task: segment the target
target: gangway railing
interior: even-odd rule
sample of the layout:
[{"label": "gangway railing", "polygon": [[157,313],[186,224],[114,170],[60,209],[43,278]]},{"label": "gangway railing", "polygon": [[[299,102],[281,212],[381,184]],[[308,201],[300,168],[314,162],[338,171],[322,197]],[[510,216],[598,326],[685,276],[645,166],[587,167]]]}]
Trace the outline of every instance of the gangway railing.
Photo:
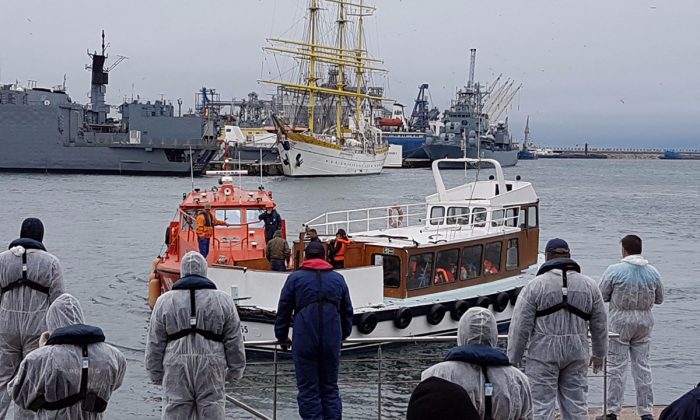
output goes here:
[{"label": "gangway railing", "polygon": [[[339,376],[339,385],[341,389],[351,387],[356,391],[363,385],[373,384],[376,391],[376,418],[382,420],[384,409],[385,391],[395,395],[394,388],[405,387],[399,391],[408,397],[412,391],[406,387],[419,383],[421,372],[431,366],[444,360],[442,353],[429,356],[420,353],[415,357],[407,357],[403,355],[396,357],[387,356],[384,346],[397,344],[438,343],[457,343],[457,336],[422,336],[413,337],[350,338],[344,341],[344,345],[357,346],[376,346],[376,358],[367,358],[370,353],[364,352],[364,356],[344,356],[341,360]],[[272,353],[272,361],[250,361],[246,366],[246,376],[233,389],[249,391],[261,391],[249,396],[261,399],[260,403],[268,405],[271,397],[271,417],[261,411],[231,394],[226,394],[227,401],[256,418],[267,420],[277,420],[280,406],[280,394],[287,396],[291,399],[296,393],[297,389],[294,379],[294,365],[290,358],[280,358],[282,345],[278,341],[268,340],[266,341],[246,341],[244,346],[258,349],[267,347]],[[602,373],[588,376],[603,378],[603,388],[602,392],[603,412],[607,412],[607,359],[604,364]],[[240,387],[249,376],[255,376],[253,382],[246,387]],[[507,342],[507,335],[498,335],[499,346]],[[609,332],[609,338],[618,338],[619,334]],[[288,409],[296,410],[296,406],[292,404]],[[393,413],[403,418],[405,413]]]}]

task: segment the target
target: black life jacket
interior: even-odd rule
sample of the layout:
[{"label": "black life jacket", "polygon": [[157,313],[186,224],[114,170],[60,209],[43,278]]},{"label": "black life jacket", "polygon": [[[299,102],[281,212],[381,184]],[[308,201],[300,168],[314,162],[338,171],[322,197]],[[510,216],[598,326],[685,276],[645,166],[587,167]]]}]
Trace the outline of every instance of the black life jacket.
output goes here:
[{"label": "black life jacket", "polygon": [[502,351],[484,344],[476,344],[472,345],[465,345],[452,348],[445,358],[445,361],[460,361],[480,366],[484,377],[484,396],[485,394],[484,409],[485,413],[484,420],[493,420],[493,400],[494,386],[490,381],[488,375],[488,367],[505,366],[510,366],[508,358]]},{"label": "black life jacket", "polygon": [[25,249],[21,256],[22,260],[22,277],[8,284],[7,286],[0,288],[0,296],[18,287],[27,287],[45,294],[48,296],[49,292],[49,287],[44,286],[28,278],[27,273],[27,249],[37,249],[47,251],[41,242],[27,238],[21,238],[12,242],[8,248],[12,248],[16,246],[21,246]]},{"label": "black life jacket", "polygon": [[535,316],[538,317],[549,315],[561,310],[565,310],[589,322],[591,318],[591,312],[586,312],[568,303],[568,294],[567,271],[574,271],[580,273],[580,266],[574,261],[568,258],[557,258],[548,261],[541,266],[537,273],[538,276],[555,269],[560,269],[562,272],[562,302],[561,302],[546,309],[537,311]]},{"label": "black life jacket", "polygon": [[82,324],[66,327],[56,329],[47,341],[47,345],[77,345],[82,346],[82,368],[80,386],[79,392],[56,401],[46,401],[43,394],[38,396],[28,407],[32,411],[46,410],[53,411],[67,408],[82,401],[82,411],[102,413],[106,410],[108,402],[99,396],[94,392],[88,390],[88,372],[89,366],[88,345],[105,341],[105,336],[100,328]]},{"label": "black life jacket", "polygon": [[197,334],[208,340],[219,342],[223,342],[224,338],[223,334],[221,334],[206,330],[197,328],[196,303],[195,295],[196,290],[207,289],[217,290],[215,284],[205,277],[195,275],[191,275],[179,279],[172,287],[173,290],[190,290],[190,327],[181,330],[175,333],[167,335],[168,342],[180,339],[192,334]]}]

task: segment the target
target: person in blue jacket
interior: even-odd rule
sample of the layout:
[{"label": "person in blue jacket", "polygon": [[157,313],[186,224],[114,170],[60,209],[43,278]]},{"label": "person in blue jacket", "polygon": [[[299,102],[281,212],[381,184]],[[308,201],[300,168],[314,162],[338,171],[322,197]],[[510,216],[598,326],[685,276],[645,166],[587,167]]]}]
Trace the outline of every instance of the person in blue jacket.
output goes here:
[{"label": "person in blue jacket", "polygon": [[[281,292],[275,325],[275,337],[282,343],[293,344],[291,349],[294,362],[298,392],[297,401],[300,416],[304,419],[342,419],[342,405],[337,383],[340,358],[341,343],[350,335],[352,329],[353,309],[347,285],[342,275],[333,271],[332,266],[324,260],[324,248],[320,242],[310,242],[305,251],[305,259],[299,270],[289,275]],[[292,341],[289,337],[289,329],[293,319],[294,324]]]}]

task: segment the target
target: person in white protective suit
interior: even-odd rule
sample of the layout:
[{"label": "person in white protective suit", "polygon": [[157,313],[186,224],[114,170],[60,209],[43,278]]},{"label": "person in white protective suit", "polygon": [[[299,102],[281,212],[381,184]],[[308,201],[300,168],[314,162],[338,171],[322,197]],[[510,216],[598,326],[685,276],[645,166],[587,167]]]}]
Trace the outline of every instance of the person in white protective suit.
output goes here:
[{"label": "person in white protective suit", "polygon": [[199,252],[189,252],[183,256],[181,264],[181,278],[173,285],[172,290],[159,297],[153,310],[147,338],[145,364],[152,382],[162,384],[164,397],[162,415],[164,419],[204,419],[208,420],[225,419],[225,384],[242,378],[246,362],[239,318],[232,297],[225,292],[216,290],[215,284],[207,278],[207,262]]},{"label": "person in white protective suit", "polygon": [[62,271],[58,258],[47,252],[43,243],[44,227],[41,221],[35,218],[28,218],[23,221],[20,232],[20,237],[11,243],[8,250],[0,253],[0,419],[5,418],[11,404],[11,399],[6,388],[24,357],[39,346],[39,336],[46,331],[46,312],[49,306],[64,290]]},{"label": "person in white protective suit", "polygon": [[623,260],[619,263],[609,266],[601,277],[600,288],[605,302],[609,302],[609,330],[620,335],[611,339],[608,357],[608,374],[607,413],[597,419],[616,420],[622,408],[626,379],[625,374],[629,361],[636,391],[637,411],[643,420],[653,420],[653,401],[652,378],[649,356],[651,334],[654,322],[652,314],[652,306],[663,303],[663,288],[659,272],[642,257],[642,239],[635,235],[628,235],[621,240]]},{"label": "person in white protective suit", "polygon": [[102,418],[107,408],[108,402],[113,392],[121,386],[126,372],[126,359],[120,351],[105,342],[105,336],[100,328],[84,324],[83,312],[78,300],[69,294],[62,294],[50,306],[46,315],[46,324],[48,328],[48,338],[45,345],[30,353],[21,363],[16,375],[8,386],[8,390],[15,404],[25,410],[34,411],[27,416],[27,411],[15,414],[15,419],[81,419],[90,420]]},{"label": "person in white protective suit", "polygon": [[449,352],[444,361],[424,370],[421,376],[422,381],[433,376],[442,378],[460,385],[466,390],[479,413],[481,419],[492,420],[521,420],[533,418],[530,387],[526,376],[515,367],[511,366],[505,353],[496,348],[498,332],[495,318],[491,311],[480,307],[468,309],[460,319],[458,329],[458,345]]},{"label": "person in white protective suit", "polygon": [[[588,420],[587,403],[588,379],[587,374],[589,363],[593,364],[594,372],[602,369],[608,346],[607,317],[601,293],[596,283],[588,277],[580,274],[580,267],[571,258],[568,244],[563,239],[553,239],[547,243],[545,251],[546,262],[539,269],[536,277],[523,288],[515,305],[509,330],[508,353],[510,362],[517,365],[522,361],[526,347],[528,352],[525,362],[525,371],[531,387],[533,406],[533,419],[538,420],[554,419],[557,400],[563,420]],[[589,329],[592,343],[592,358],[589,349]]]}]

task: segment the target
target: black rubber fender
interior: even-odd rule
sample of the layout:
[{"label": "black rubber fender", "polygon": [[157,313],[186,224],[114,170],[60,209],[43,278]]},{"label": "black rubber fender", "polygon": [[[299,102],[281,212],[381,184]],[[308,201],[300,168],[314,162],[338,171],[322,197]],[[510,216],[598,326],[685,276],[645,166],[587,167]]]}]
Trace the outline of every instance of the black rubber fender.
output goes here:
[{"label": "black rubber fender", "polygon": [[365,335],[369,334],[376,328],[378,321],[376,314],[372,313],[365,313],[360,316],[359,321],[356,325],[358,330]]},{"label": "black rubber fender", "polygon": [[477,299],[476,306],[488,309],[489,305],[490,305],[491,301],[488,296],[482,296]]},{"label": "black rubber fender", "polygon": [[522,287],[518,287],[518,288],[513,289],[509,292],[510,298],[510,303],[514,306],[516,302],[519,296],[519,295],[523,288]]},{"label": "black rubber fender", "polygon": [[510,302],[510,298],[509,294],[505,292],[501,292],[496,295],[492,299],[493,304],[495,312],[499,313],[504,311],[508,306]]},{"label": "black rubber fender", "polygon": [[170,244],[170,229],[172,229],[168,226],[166,229],[165,234],[165,242],[164,242],[166,246],[169,246]]},{"label": "black rubber fender", "polygon": [[413,315],[410,308],[403,307],[396,310],[394,318],[394,325],[399,329],[404,329],[409,326],[412,319]]},{"label": "black rubber fender", "polygon": [[438,325],[444,318],[446,312],[446,308],[441,304],[433,304],[430,308],[426,316],[428,323],[432,325]]},{"label": "black rubber fender", "polygon": [[462,300],[457,300],[459,301],[456,301],[453,309],[451,312],[451,316],[453,320],[458,321],[459,321],[463,314],[469,309],[471,305],[466,301]]}]

